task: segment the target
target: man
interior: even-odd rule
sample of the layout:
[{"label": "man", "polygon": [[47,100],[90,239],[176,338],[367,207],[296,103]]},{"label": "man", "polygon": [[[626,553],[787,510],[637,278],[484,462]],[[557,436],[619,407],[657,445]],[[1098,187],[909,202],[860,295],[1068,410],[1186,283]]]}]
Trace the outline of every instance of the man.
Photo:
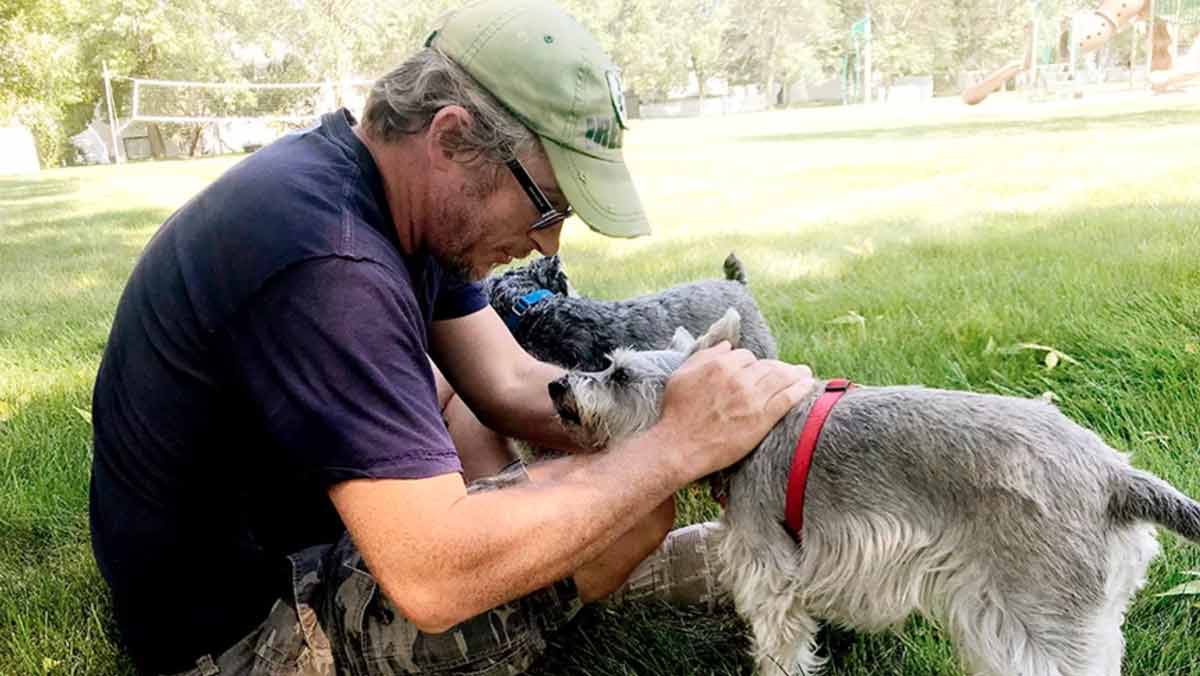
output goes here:
[{"label": "man", "polygon": [[[120,301],[94,392],[95,450],[91,495],[92,545],[110,587],[122,638],[140,671],[151,673],[514,673],[524,670],[544,645],[541,633],[568,620],[581,603],[609,596],[662,541],[674,521],[674,491],[743,457],[811,386],[808,369],[763,361],[724,345],[694,356],[669,384],[662,421],[639,437],[602,453],[570,457],[531,468],[529,481],[503,490],[467,493],[462,466],[490,475],[506,463],[467,408],[490,428],[552,447],[571,448],[553,414],[545,385],[561,373],[523,353],[472,283],[496,265],[531,253],[554,254],[564,218],[576,211],[594,229],[612,236],[646,235],[648,227],[620,153],[623,113],[616,70],[586,31],[552,5],[538,1],[477,3],[451,16],[423,50],[376,84],[359,125],[344,111],[325,116],[315,129],[280,140],[237,165],[173,215],[149,243]],[[446,415],[460,432],[453,441],[442,418],[437,379],[426,355],[430,354],[462,401]]]}]

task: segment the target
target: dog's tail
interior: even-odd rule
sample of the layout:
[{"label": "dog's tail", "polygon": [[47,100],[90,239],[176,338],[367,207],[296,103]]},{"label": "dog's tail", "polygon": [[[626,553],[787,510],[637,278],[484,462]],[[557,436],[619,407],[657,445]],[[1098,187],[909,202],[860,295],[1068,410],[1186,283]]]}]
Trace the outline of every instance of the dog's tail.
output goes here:
[{"label": "dog's tail", "polygon": [[1147,472],[1129,468],[1114,484],[1108,507],[1110,516],[1118,522],[1149,521],[1170,529],[1191,540],[1200,543],[1200,504],[1188,497],[1163,480]]},{"label": "dog's tail", "polygon": [[748,284],[747,278],[743,264],[732,251],[725,260],[723,266],[726,279],[730,281],[736,281],[744,285]]}]

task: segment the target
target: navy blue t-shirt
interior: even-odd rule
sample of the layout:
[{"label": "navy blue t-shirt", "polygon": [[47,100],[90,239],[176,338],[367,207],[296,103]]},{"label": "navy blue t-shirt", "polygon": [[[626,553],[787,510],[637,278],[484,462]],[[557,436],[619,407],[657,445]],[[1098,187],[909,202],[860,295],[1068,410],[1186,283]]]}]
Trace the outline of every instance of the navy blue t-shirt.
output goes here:
[{"label": "navy blue t-shirt", "polygon": [[318,128],[283,138],[239,163],[174,214],[147,245],[122,295],[93,392],[94,445],[90,513],[94,554],[112,591],[117,621],[126,647],[141,671],[174,672],[192,667],[199,655],[226,650],[265,618],[274,599],[289,592],[283,557],[308,546],[336,541],[345,530],[327,495],[328,486],[354,478],[423,478],[462,470],[441,417],[427,355],[430,323],[479,311],[487,305],[477,287],[445,271],[428,254],[405,255],[399,248],[379,172],[365,146],[353,134],[348,112],[326,115]]}]

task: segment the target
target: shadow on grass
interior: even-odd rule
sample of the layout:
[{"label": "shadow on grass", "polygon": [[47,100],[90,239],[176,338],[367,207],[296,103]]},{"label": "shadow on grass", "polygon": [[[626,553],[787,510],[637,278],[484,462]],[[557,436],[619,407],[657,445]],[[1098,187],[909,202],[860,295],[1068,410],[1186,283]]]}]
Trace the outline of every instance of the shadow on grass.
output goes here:
[{"label": "shadow on grass", "polygon": [[748,629],[729,607],[710,614],[697,608],[672,607],[663,603],[649,602],[617,606],[598,604],[586,607],[572,623],[549,637],[546,654],[530,671],[531,676],[609,676],[677,674],[750,675],[754,669],[748,653],[750,647]]},{"label": "shadow on grass", "polygon": [[[883,280],[902,293],[907,280],[927,277],[938,272],[990,274],[1038,283],[1038,276],[1053,276],[1065,269],[1076,270],[1082,278],[1113,283],[1113,274],[1102,265],[1121,264],[1138,267],[1178,263],[1184,279],[1200,278],[1200,271],[1185,265],[1188,250],[1200,251],[1200,200],[1154,204],[1152,209],[1134,205],[1083,208],[1044,215],[1036,213],[995,214],[975,224],[951,231],[941,228],[922,232],[922,224],[914,220],[866,224],[816,232],[718,235],[687,242],[672,238],[657,246],[628,249],[589,239],[573,250],[567,246],[561,253],[567,273],[574,273],[578,258],[580,271],[572,277],[584,295],[593,294],[581,279],[591,280],[605,292],[596,296],[611,298],[641,293],[648,284],[653,290],[697,280],[722,277],[722,263],[727,253],[736,252],[745,266],[751,291],[784,296],[791,291],[799,301],[814,286],[850,289]],[[814,258],[825,262],[810,270],[789,262]],[[860,252],[862,240],[871,240],[870,253]]]},{"label": "shadow on grass", "polygon": [[[73,313],[53,307],[78,294],[119,293],[152,231],[167,217],[168,212],[162,209],[143,208],[99,213],[89,216],[52,218],[18,225],[0,230],[0,265],[5,271],[0,295],[20,294],[9,310],[25,307],[50,309],[49,314],[40,319],[64,318]],[[85,315],[99,308],[81,307],[77,310]],[[83,286],[77,282],[80,278],[91,280]],[[148,233],[144,236],[133,236],[143,231]]]},{"label": "shadow on grass", "polygon": [[166,209],[145,207],[136,209],[108,210],[85,214],[57,215],[52,205],[26,206],[23,221],[0,230],[0,242],[5,242],[6,247],[21,246],[20,238],[25,235],[36,232],[45,232],[43,239],[61,239],[69,242],[72,237],[84,236],[98,240],[99,244],[107,234],[143,229],[150,224],[159,225],[172,213]]},{"label": "shadow on grass", "polygon": [[931,125],[899,126],[815,132],[798,132],[789,134],[747,135],[733,137],[740,142],[770,143],[789,142],[850,140],[929,140],[982,135],[1024,135],[1033,132],[1080,132],[1119,133],[1125,129],[1172,126],[1193,126],[1200,123],[1200,109],[1181,110],[1148,111],[1109,115],[1061,117],[1029,121],[994,121],[962,122]]},{"label": "shadow on grass", "polygon": [[150,232],[166,215],[162,209],[141,209],[101,214],[84,218],[61,218],[0,230],[0,348],[4,358],[17,361],[14,366],[17,373],[70,368],[72,364],[84,365],[96,360],[103,345],[121,292]]},{"label": "shadow on grass", "polygon": [[79,181],[75,178],[54,178],[37,180],[19,179],[0,179],[0,238],[11,228],[33,221],[41,220],[61,214],[78,206]]},{"label": "shadow on grass", "polygon": [[[612,296],[625,295],[630,276],[647,275],[653,287],[720,276],[721,262],[730,249],[738,251],[749,271],[751,287],[771,322],[799,355],[801,348],[823,358],[844,351],[838,367],[870,369],[868,358],[913,362],[928,384],[977,386],[1001,375],[1009,385],[1036,394],[1046,378],[1052,378],[1077,412],[1076,396],[1096,402],[1095,421],[1128,404],[1114,401],[1122,389],[1160,392],[1179,363],[1150,360],[1144,345],[1124,338],[1148,324],[1174,324],[1200,335],[1200,315],[1183,309],[1158,313],[1159,308],[1180,306],[1200,284],[1195,265],[1197,241],[1189,229],[1200,226],[1200,213],[1193,204],[1165,204],[1149,215],[1132,208],[1082,209],[1054,217],[1015,216],[1001,228],[976,230],[947,239],[935,237],[881,242],[876,254],[862,258],[840,250],[842,233],[806,239],[785,235],[727,235],[689,244],[687,251],[653,248],[622,254],[619,248],[581,247],[589,278],[606,280]],[[712,616],[653,604],[621,608],[590,606],[573,625],[551,637],[551,649],[534,674],[748,674],[745,627],[728,612]],[[919,639],[890,637],[864,638],[843,631],[829,634],[834,674],[949,674],[945,642],[912,622]],[[1014,335],[997,335],[1003,345],[1018,341],[1020,332],[1035,329],[1064,342],[1055,344],[1089,364],[1091,370],[1061,368],[1047,376],[1035,359],[983,356],[989,328],[958,324],[982,302],[1023,307],[1022,314],[995,319]],[[24,521],[0,532],[18,547],[42,551],[12,556],[21,563],[42,561],[63,535],[85,541],[87,533],[57,530],[52,516]],[[860,340],[830,319],[852,308],[871,321],[890,312],[908,322],[895,331],[911,342]],[[842,258],[822,275],[783,272],[778,260],[805,254],[815,248]],[[78,479],[64,473],[56,488],[48,485],[49,504],[58,501],[66,519],[79,517]],[[58,269],[70,249],[41,244],[16,252],[16,259],[34,258],[32,268]],[[1169,410],[1180,419],[1190,416],[1196,402],[1165,396],[1163,404],[1149,395],[1128,397],[1136,408]],[[1143,603],[1133,629],[1148,635],[1159,624],[1178,630],[1181,620]],[[931,356],[914,351],[914,344],[965,345],[961,354]],[[109,612],[102,588],[77,591],[95,612]],[[111,265],[131,265],[131,246],[121,245]],[[1135,439],[1137,430],[1120,431],[1133,417],[1109,417],[1117,432]],[[1099,348],[1091,344],[1096,318],[1108,332]],[[58,225],[66,232],[82,232],[93,226],[69,220]],[[1163,460],[1190,471],[1191,453]],[[52,441],[30,437],[21,443],[53,449]],[[143,209],[137,219],[161,220],[165,213]],[[1054,295],[1077,284],[1074,302]],[[66,402],[58,402],[52,417],[70,416]],[[130,226],[119,218],[109,223],[115,233]],[[1174,442],[1194,450],[1188,437]],[[26,481],[38,464],[22,469]],[[121,282],[105,281],[116,293]],[[1137,340],[1158,341],[1156,333]]]},{"label": "shadow on grass", "polygon": [[87,505],[91,439],[90,428],[74,408],[88,408],[91,381],[79,379],[27,400],[13,403],[0,427],[0,532],[0,623],[7,630],[0,632],[0,674],[47,673],[46,660],[62,666],[62,672],[95,676],[132,674],[132,667],[117,647],[111,600],[93,558],[88,530]]},{"label": "shadow on grass", "polygon": [[56,177],[52,178],[0,178],[0,202],[17,202],[27,199],[66,195],[77,192],[80,184],[79,178],[71,178]]}]

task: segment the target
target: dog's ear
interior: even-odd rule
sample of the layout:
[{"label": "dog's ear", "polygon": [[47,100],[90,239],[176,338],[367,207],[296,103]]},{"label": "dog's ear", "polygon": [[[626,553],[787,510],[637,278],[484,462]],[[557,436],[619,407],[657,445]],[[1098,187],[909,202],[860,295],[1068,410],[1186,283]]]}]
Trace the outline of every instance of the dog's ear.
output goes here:
[{"label": "dog's ear", "polygon": [[541,258],[538,273],[538,281],[541,286],[559,295],[570,295],[570,286],[565,273],[562,269],[561,260],[558,255]]},{"label": "dog's ear", "polygon": [[565,285],[565,296],[572,298],[578,298],[582,297],[581,295],[564,274],[562,278]]},{"label": "dog's ear", "polygon": [[555,291],[560,294],[573,297],[577,297],[579,295],[574,289],[564,268],[560,257],[557,254],[553,256],[554,261],[553,266],[553,280]]},{"label": "dog's ear", "polygon": [[723,341],[728,341],[733,348],[738,348],[740,344],[740,315],[735,308],[730,308],[723,317],[715,322],[693,345],[690,352],[694,352],[714,346]]},{"label": "dog's ear", "polygon": [[695,338],[682,326],[677,328],[669,345],[668,349],[672,351],[684,353],[689,353],[692,347],[695,342]]}]

